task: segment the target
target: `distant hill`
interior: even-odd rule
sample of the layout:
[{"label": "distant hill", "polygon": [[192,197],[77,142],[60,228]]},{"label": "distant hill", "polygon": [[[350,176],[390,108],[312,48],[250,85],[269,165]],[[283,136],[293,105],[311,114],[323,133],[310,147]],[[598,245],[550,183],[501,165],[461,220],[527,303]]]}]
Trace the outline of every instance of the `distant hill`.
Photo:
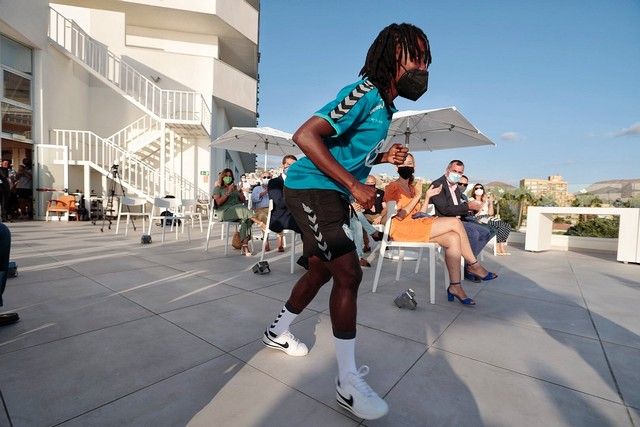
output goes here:
[{"label": "distant hill", "polygon": [[640,197],[640,178],[635,179],[619,179],[600,181],[592,184],[586,188],[586,191],[591,194],[595,195],[604,200],[614,200],[618,199],[627,200],[636,197]]},{"label": "distant hill", "polygon": [[510,191],[516,189],[517,187],[511,185],[504,182],[497,181],[493,181],[483,185],[487,188],[490,189],[497,188],[501,188],[506,191]]}]

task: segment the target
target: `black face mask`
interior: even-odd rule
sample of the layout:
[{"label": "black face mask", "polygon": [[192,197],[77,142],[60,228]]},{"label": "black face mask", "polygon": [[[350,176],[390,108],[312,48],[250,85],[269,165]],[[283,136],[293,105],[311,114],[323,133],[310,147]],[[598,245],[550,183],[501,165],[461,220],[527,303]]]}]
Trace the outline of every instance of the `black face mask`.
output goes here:
[{"label": "black face mask", "polygon": [[412,167],[399,167],[398,170],[399,176],[403,179],[409,179],[413,177],[414,172],[414,168]]},{"label": "black face mask", "polygon": [[414,101],[418,100],[428,89],[428,71],[416,69],[412,70],[405,70],[405,73],[401,76],[396,85],[397,89],[398,95],[404,98]]}]

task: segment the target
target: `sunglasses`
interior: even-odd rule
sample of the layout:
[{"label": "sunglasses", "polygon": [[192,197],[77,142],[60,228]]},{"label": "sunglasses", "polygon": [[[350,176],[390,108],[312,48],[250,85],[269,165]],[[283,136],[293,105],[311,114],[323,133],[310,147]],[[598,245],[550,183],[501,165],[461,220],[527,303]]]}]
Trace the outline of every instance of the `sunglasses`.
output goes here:
[{"label": "sunglasses", "polygon": [[467,187],[468,185],[468,183],[457,183],[458,186],[463,187]]}]

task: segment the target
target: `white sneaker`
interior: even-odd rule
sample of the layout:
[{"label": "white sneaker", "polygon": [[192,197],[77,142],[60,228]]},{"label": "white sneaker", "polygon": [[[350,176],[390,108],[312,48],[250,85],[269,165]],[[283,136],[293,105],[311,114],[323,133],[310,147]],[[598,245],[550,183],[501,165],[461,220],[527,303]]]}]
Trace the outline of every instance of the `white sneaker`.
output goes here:
[{"label": "white sneaker", "polygon": [[280,350],[292,356],[304,356],[308,354],[308,349],[306,345],[293,336],[288,330],[277,336],[268,329],[263,333],[262,341],[265,346]]},{"label": "white sneaker", "polygon": [[342,383],[336,377],[336,398],[338,403],[344,408],[361,418],[369,420],[376,419],[386,415],[389,409],[388,404],[373,391],[363,378],[370,372],[368,366],[362,365],[357,372],[350,372]]}]

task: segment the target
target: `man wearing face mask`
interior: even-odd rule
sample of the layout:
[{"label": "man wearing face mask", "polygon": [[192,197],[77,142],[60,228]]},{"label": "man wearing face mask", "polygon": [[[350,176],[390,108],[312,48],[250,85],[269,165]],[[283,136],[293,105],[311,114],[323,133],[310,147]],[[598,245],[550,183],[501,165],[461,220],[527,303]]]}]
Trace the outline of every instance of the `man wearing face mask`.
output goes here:
[{"label": "man wearing face mask", "polygon": [[416,101],[427,89],[427,68],[431,62],[429,42],[423,31],[412,24],[390,24],[380,32],[367,52],[365,63],[360,72],[361,79],[344,87],[335,98],[322,107],[295,132],[293,140],[306,155],[289,168],[284,191],[286,203],[302,232],[303,252],[309,259],[309,270],[295,284],[286,303],[263,333],[263,344],[292,356],[305,356],[309,348],[288,330],[295,319],[315,297],[322,286],[333,279],[329,305],[339,375],[335,379],[336,400],[341,407],[364,419],[378,419],[388,413],[388,405],[363,379],[369,372],[367,365],[356,368],[355,347],[358,288],[362,278],[362,271],[350,228],[350,198],[366,209],[375,201],[376,190],[364,184],[373,165],[381,163],[403,164],[408,149],[400,144],[382,150],[395,108],[393,101],[398,95]]},{"label": "man wearing face mask", "polygon": [[[460,218],[463,222],[474,255],[477,257],[484,247],[493,236],[493,232],[490,228],[476,222],[467,220],[471,210],[477,213],[482,207],[482,203],[472,200],[467,200],[463,193],[465,192],[469,181],[461,182],[464,175],[464,163],[459,160],[452,160],[448,165],[443,176],[433,181],[432,185],[437,186],[442,185],[443,191],[431,199],[431,203],[435,206],[436,216],[456,217]],[[470,272],[465,267],[464,278],[474,282],[480,282],[481,278]]]}]

